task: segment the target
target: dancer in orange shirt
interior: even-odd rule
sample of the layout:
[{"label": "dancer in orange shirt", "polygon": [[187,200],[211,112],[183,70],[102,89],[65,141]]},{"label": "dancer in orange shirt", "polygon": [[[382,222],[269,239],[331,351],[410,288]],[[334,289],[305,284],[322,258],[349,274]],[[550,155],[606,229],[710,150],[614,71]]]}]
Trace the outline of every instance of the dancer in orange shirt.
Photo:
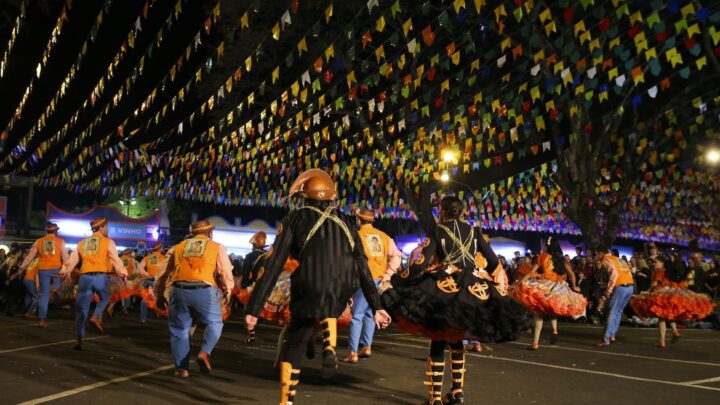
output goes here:
[{"label": "dancer in orange shirt", "polygon": [[62,265],[68,261],[68,255],[64,240],[57,236],[59,229],[58,225],[53,223],[48,223],[46,227],[47,236],[39,239],[34,243],[25,259],[20,267],[21,271],[26,269],[37,256],[38,260],[37,266],[40,291],[38,316],[40,321],[39,326],[45,328],[50,297],[53,287],[56,291],[60,286],[60,279],[56,277]]},{"label": "dancer in orange shirt", "polygon": [[[163,252],[163,244],[160,242],[156,242],[152,247],[152,252],[144,257],[138,268],[138,273],[146,277],[141,284],[144,289],[148,289],[152,288],[159,269],[161,264],[165,259]],[[140,319],[141,323],[145,323],[147,320],[148,306],[143,298],[140,305]]]},{"label": "dancer in orange shirt", "polygon": [[[102,321],[102,314],[109,302],[110,294],[108,283],[113,270],[121,278],[127,278],[127,271],[118,255],[115,242],[107,237],[109,231],[108,222],[105,218],[97,218],[90,223],[93,234],[89,237],[79,242],[77,248],[60,270],[59,275],[68,276],[80,262],[81,266],[76,299],[76,339],[75,350],[81,350],[82,339],[85,335],[85,324],[87,320],[94,325],[100,333],[104,332]],[[93,316],[88,319],[90,305],[95,294],[99,294],[100,300],[96,306]]]}]

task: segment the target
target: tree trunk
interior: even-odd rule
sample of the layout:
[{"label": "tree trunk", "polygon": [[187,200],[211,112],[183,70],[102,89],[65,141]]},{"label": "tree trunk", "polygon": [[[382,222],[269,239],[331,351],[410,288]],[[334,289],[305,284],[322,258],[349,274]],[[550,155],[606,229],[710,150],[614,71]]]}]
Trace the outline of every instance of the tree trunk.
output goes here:
[{"label": "tree trunk", "polygon": [[582,209],[576,210],[569,207],[564,211],[568,218],[579,227],[586,246],[586,250],[591,251],[599,251],[604,252],[608,250],[616,240],[618,231],[620,226],[620,217],[621,211],[618,206],[612,206],[605,215],[605,225],[603,228],[598,220],[597,215],[601,212],[589,207]]}]

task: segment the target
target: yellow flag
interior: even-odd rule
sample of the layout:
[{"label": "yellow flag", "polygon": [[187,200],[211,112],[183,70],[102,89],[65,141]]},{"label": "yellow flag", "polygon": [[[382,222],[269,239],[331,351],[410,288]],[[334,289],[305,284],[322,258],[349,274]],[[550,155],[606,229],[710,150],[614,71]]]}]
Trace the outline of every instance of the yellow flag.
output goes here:
[{"label": "yellow flag", "polygon": [[412,30],[412,19],[410,18],[403,24],[403,28],[404,36],[406,36],[407,37],[410,30]]},{"label": "yellow flag", "polygon": [[303,51],[307,52],[308,50],[305,37],[303,37],[300,41],[297,46],[299,56],[302,56]]},{"label": "yellow flag", "polygon": [[454,65],[458,65],[460,62],[460,51],[456,51],[452,56],[452,62]]},{"label": "yellow flag", "polygon": [[551,22],[545,25],[545,27],[546,35],[548,36],[552,33],[558,32],[557,31],[555,21],[551,21]]},{"label": "yellow flag", "polygon": [[329,21],[333,14],[333,5],[332,3],[326,8],[325,13],[326,23],[329,23]]},{"label": "yellow flag", "polygon": [[273,26],[272,31],[272,35],[275,40],[279,40],[280,36],[280,27],[279,23],[277,23]]},{"label": "yellow flag", "polygon": [[385,25],[385,21],[384,16],[381,16],[376,22],[376,29],[378,32],[382,32],[384,29]]},{"label": "yellow flag", "polygon": [[697,59],[696,63],[697,67],[698,70],[702,70],[703,67],[707,65],[707,61],[706,56],[702,56],[701,58]]},{"label": "yellow flag", "polygon": [[275,84],[279,78],[279,74],[280,74],[279,70],[279,66],[275,68],[272,73],[272,83]]},{"label": "yellow flag", "polygon": [[376,59],[378,63],[379,64],[382,58],[384,58],[385,55],[384,50],[384,46],[382,45],[375,50]]},{"label": "yellow flag", "polygon": [[241,24],[241,30],[244,30],[244,28],[249,28],[249,23],[248,14],[246,11],[241,18],[240,20]]}]

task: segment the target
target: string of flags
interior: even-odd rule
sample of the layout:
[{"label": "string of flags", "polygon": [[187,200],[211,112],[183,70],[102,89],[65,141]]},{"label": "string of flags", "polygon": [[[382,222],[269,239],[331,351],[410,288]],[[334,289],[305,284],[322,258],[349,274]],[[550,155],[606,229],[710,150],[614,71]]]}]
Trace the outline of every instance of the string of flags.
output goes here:
[{"label": "string of flags", "polygon": [[[335,3],[313,11],[316,21],[306,33],[295,30],[300,0],[281,10],[266,37],[227,77],[215,77],[199,86],[229,46],[224,41],[187,82],[161,105],[155,105],[159,89],[174,81],[201,37],[202,27],[182,58],[172,66],[158,86],[149,90],[113,133],[94,133],[105,117],[114,116],[137,81],[133,75],[84,131],[72,131],[72,122],[40,146],[19,168],[31,174],[49,149],[63,148],[35,177],[41,185],[83,191],[176,198],[228,205],[278,206],[298,172],[313,167],[323,167],[338,180],[341,206],[372,206],[391,218],[414,218],[401,196],[399,183],[416,191],[422,183],[440,176],[443,150],[456,150],[459,161],[450,168],[451,176],[475,176],[495,166],[510,166],[519,161],[544,159],[596,135],[628,111],[646,115],[611,135],[596,187],[603,200],[614,198],[625,175],[617,164],[628,155],[645,157],[637,166],[648,177],[631,190],[621,235],[642,239],[686,241],[678,224],[694,227],[692,231],[705,246],[716,246],[718,235],[706,229],[709,219],[688,208],[691,187],[710,187],[712,180],[682,163],[699,138],[715,139],[720,121],[720,97],[715,89],[701,89],[685,100],[672,99],[680,90],[698,86],[711,72],[720,56],[720,11],[700,1],[667,0],[628,1],[560,0],[550,3],[527,1],[456,0],[438,5],[427,1],[402,6],[398,0],[368,0],[351,11],[360,18],[340,21],[335,15],[342,6],[344,16],[351,5]],[[489,199],[470,205],[489,228],[575,233],[577,229],[561,211],[567,200],[550,179],[554,163],[488,186]],[[202,102],[175,124],[166,125],[167,116],[203,87],[211,89],[194,97]],[[270,54],[258,51],[277,42],[289,45],[290,52],[280,56],[261,74],[256,67]],[[232,22],[241,34],[255,28],[249,8]],[[228,96],[250,74],[263,76],[247,94]],[[662,222],[662,207],[677,210],[677,222]],[[134,137],[149,140],[129,149],[123,141]],[[219,4],[203,28],[218,24]],[[567,119],[578,124],[560,133],[555,128]],[[331,42],[321,34],[326,30],[341,33]],[[10,161],[27,159],[21,150],[10,154]],[[0,138],[16,137],[10,124]],[[42,118],[29,134],[30,138],[45,125]],[[681,181],[688,189],[673,189],[672,181]],[[86,101],[91,107],[100,97]]]}]

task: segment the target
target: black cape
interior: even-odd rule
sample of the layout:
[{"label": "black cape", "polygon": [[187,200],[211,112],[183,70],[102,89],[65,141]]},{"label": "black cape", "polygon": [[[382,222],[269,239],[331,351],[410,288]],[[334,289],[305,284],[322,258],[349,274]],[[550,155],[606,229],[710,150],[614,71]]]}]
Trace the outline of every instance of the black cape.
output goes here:
[{"label": "black cape", "polygon": [[[291,293],[290,310],[293,318],[316,318],[339,317],[346,307],[348,301],[360,285],[372,310],[380,309],[379,297],[363,251],[363,246],[354,220],[333,208],[328,212],[345,226],[340,225],[331,219],[326,219],[317,229],[314,235],[308,239],[308,235],[321,217],[321,213],[309,207],[293,210],[283,219],[274,243],[270,251],[266,254],[263,274],[256,283],[245,313],[256,316],[260,313],[279,276],[288,257],[291,256],[299,262],[299,266],[291,275]],[[320,211],[326,211],[327,204],[319,203],[315,208]]]}]

